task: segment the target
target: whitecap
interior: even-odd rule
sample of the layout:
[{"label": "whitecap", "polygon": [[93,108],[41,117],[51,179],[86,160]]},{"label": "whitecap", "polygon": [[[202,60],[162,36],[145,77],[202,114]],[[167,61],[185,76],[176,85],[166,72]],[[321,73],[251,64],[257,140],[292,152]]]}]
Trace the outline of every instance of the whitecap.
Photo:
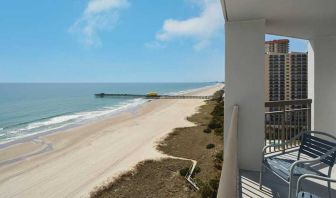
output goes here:
[{"label": "whitecap", "polygon": [[45,120],[45,121],[34,122],[30,124],[26,127],[20,130],[30,130],[46,126],[58,124],[65,122],[67,122],[76,119],[80,117],[80,115],[62,115],[64,116],[59,116]]}]

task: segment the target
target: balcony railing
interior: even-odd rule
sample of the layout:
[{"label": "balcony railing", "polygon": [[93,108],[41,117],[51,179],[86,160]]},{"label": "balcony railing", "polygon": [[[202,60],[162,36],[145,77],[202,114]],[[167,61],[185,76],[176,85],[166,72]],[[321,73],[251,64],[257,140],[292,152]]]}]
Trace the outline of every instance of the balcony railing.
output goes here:
[{"label": "balcony railing", "polygon": [[[311,107],[312,99],[299,99],[301,100],[279,101],[273,101],[265,102],[265,139],[264,141],[265,145],[280,143],[282,143],[298,134],[298,133],[302,131],[306,131],[310,130],[311,126]],[[268,153],[284,150],[299,146],[300,142],[300,138],[296,141],[294,141],[289,145],[285,146],[267,150]]]}]

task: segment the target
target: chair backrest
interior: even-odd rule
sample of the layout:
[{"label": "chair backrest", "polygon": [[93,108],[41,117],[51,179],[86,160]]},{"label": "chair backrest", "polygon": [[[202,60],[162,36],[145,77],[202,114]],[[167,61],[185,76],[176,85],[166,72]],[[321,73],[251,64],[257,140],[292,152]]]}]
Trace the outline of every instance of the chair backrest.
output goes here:
[{"label": "chair backrest", "polygon": [[[303,134],[303,138],[299,149],[299,152],[309,156],[313,158],[316,158],[321,156],[325,154],[336,146],[336,143],[328,141],[318,137],[310,135],[311,134]],[[327,165],[332,167],[334,165],[336,156],[336,151],[320,161]]]}]

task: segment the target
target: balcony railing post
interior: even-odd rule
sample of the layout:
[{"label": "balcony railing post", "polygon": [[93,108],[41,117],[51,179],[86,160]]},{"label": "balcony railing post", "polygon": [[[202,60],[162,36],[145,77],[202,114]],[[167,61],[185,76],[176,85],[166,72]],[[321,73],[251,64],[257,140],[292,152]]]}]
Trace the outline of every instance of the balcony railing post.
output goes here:
[{"label": "balcony railing post", "polygon": [[[281,112],[282,110],[281,119],[281,143],[284,143],[285,141],[285,116],[286,110],[285,106],[281,106]],[[285,149],[285,145],[283,145],[281,149],[282,149],[283,153],[284,152],[286,148]]]},{"label": "balcony railing post", "polygon": [[308,119],[307,117],[308,127],[308,131],[312,130],[311,129],[311,103],[310,103],[306,106],[308,106],[308,117],[307,115]]}]

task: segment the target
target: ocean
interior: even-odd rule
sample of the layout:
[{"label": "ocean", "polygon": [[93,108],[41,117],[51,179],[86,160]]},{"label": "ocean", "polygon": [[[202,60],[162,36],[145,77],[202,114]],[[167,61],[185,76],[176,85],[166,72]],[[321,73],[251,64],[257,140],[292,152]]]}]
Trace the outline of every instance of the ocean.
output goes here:
[{"label": "ocean", "polygon": [[79,125],[97,119],[112,115],[135,108],[149,100],[141,98],[95,98],[94,93],[125,93],[144,94],[154,91],[160,94],[177,94],[191,91],[205,87],[215,85],[215,83],[0,83],[0,145],[16,140],[34,135],[46,133]]}]

